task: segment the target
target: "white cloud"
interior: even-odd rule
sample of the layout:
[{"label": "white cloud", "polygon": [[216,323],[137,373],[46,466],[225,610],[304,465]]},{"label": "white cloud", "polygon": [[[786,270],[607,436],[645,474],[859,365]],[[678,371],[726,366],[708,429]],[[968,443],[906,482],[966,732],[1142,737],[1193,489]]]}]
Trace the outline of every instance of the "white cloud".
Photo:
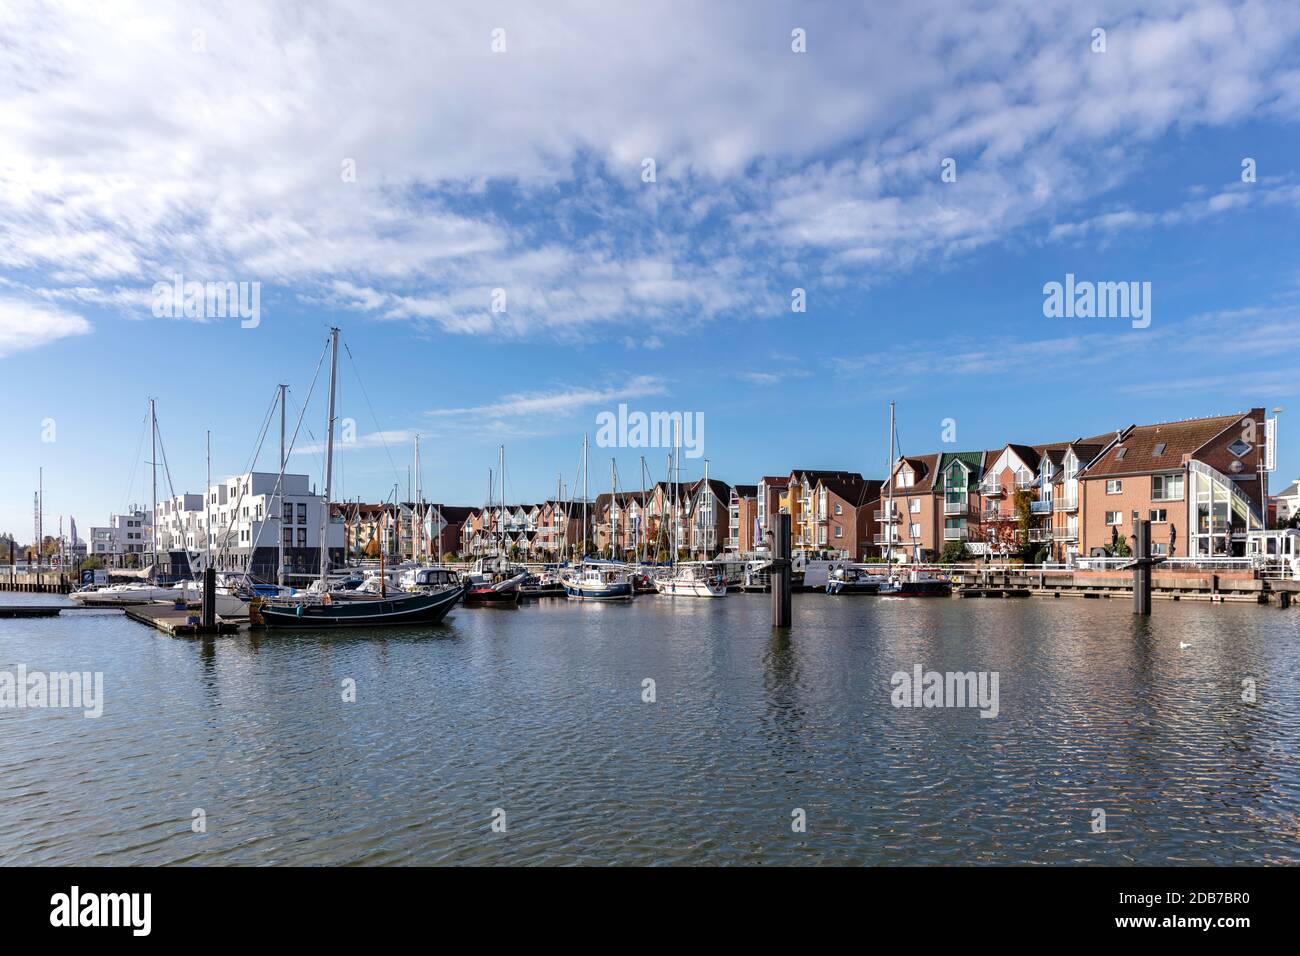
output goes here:
[{"label": "white cloud", "polygon": [[[863,277],[963,254],[1024,229],[1056,229],[1057,238],[1160,221],[1161,212],[1109,211],[1092,223],[1078,208],[1120,183],[1140,165],[1142,149],[1173,129],[1300,115],[1300,72],[1286,67],[1300,35],[1300,7],[1259,1],[1161,0],[1143,9],[1115,1],[1084,9],[1070,0],[965,1],[890,9],[667,1],[650,5],[426,3],[181,4],[164,9],[142,2],[104,5],[14,2],[0,12],[0,222],[0,270],[33,272],[54,296],[62,285],[89,303],[170,275],[284,285],[305,298],[466,334],[578,336],[595,323],[661,326],[770,313],[783,307],[768,281],[772,269]],[[809,33],[806,55],[789,51],[794,13]],[[939,162],[949,155],[959,162],[957,183],[939,182]],[[1207,205],[1206,215],[1245,201],[1227,190]],[[1089,51],[1090,30],[1107,25],[1108,52]],[[491,313],[487,297],[498,287],[509,293],[506,313]],[[491,53],[490,30],[505,27],[507,52]],[[657,183],[639,180],[645,157],[657,160]]]},{"label": "white cloud", "polygon": [[87,320],[76,314],[42,305],[35,305],[15,299],[0,298],[0,358],[25,349],[35,348],[66,337],[87,334],[91,331],[91,325]]}]

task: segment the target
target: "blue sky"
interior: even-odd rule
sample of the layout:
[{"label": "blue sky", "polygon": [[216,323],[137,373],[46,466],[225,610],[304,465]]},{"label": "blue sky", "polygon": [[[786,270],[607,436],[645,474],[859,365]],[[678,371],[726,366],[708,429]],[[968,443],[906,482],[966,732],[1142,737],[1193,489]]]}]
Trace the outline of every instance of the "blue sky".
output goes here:
[{"label": "blue sky", "polygon": [[[405,479],[415,433],[422,437],[426,497],[478,505],[504,442],[511,498],[539,499],[576,476],[583,433],[608,409],[702,412],[711,474],[736,483],[798,467],[851,468],[877,478],[884,469],[888,401],[896,400],[904,452],[942,451],[942,420],[956,419],[958,448],[1066,439],[1136,423],[1283,405],[1277,489],[1300,473],[1289,420],[1300,430],[1297,229],[1300,194],[1300,11],[1293,5],[1231,2],[931,4],[906,12],[823,4],[659,4],[628,10],[560,3],[549,16],[526,4],[371,5],[339,3],[301,11],[239,7],[215,19],[200,6],[97,15],[49,4],[6,6],[0,63],[0,370],[9,412],[0,422],[0,528],[30,537],[37,467],[45,467],[47,532],[62,513],[87,528],[149,493],[136,453],[148,398],[154,396],[176,490],[202,486],[204,433],[211,428],[215,476],[244,468],[278,381],[302,404],[330,324],[343,328],[340,416],[355,419],[358,442],[339,454],[341,495],[376,500]],[[1123,318],[1045,318],[1043,286],[1070,273],[1083,280],[1151,282],[1152,322],[1142,330]],[[262,283],[260,322],[153,317],[151,287],[179,273],[189,280]],[[610,454],[633,487],[641,453],[662,479],[663,449],[591,449],[592,491],[607,490]],[[320,389],[305,419],[304,449],[323,433]],[[319,475],[321,457],[306,450],[294,465]],[[792,289],[806,289],[807,312],[791,312]],[[805,30],[806,53],[791,50],[793,29]],[[1244,158],[1255,160],[1255,182],[1242,182]],[[940,178],[947,157],[956,160],[956,181]],[[493,290],[505,290],[505,311],[491,311]],[[273,436],[259,464],[274,469]]]}]

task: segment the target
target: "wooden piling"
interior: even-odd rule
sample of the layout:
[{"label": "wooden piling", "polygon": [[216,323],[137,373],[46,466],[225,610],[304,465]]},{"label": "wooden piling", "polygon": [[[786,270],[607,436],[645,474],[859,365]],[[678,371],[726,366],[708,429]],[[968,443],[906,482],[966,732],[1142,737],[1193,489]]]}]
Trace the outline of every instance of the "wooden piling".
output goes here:
[{"label": "wooden piling", "polygon": [[791,599],[792,585],[791,552],[791,517],[787,514],[778,514],[771,516],[774,522],[772,534],[771,601],[773,627],[786,628],[791,627],[792,613]]}]

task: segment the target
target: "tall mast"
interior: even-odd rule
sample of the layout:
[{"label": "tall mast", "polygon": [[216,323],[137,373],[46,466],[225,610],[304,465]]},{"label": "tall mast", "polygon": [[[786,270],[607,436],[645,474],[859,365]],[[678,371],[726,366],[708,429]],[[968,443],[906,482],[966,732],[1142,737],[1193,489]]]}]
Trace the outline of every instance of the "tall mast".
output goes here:
[{"label": "tall mast", "polygon": [[588,446],[587,435],[584,431],[583,450],[583,464],[584,486],[583,509],[583,543],[582,558],[585,559],[587,555],[588,529],[588,504],[589,492],[587,450]]},{"label": "tall mast", "polygon": [[501,483],[500,520],[501,541],[500,548],[500,566],[504,570],[506,558],[506,507],[505,503],[506,497],[506,490],[504,456],[504,445],[499,445],[499,467]]},{"label": "tall mast", "polygon": [[[212,542],[210,500],[212,496],[210,441],[210,429],[206,434],[206,478],[204,510],[205,552],[204,569],[205,571],[212,566],[211,547]],[[281,558],[281,567],[284,562]]]},{"label": "tall mast", "polygon": [[157,499],[157,480],[156,476],[157,440],[155,399],[150,398],[151,440],[152,496],[152,526],[151,543],[153,550],[152,561],[153,577],[156,582],[158,575],[158,522]]},{"label": "tall mast", "polygon": [[894,482],[893,477],[894,455],[895,417],[895,405],[891,400],[890,410],[889,450],[887,460],[887,476],[889,484],[889,494],[886,515],[887,566],[892,564],[892,548],[894,533],[892,524],[894,512]]},{"label": "tall mast", "polygon": [[284,529],[283,514],[283,491],[284,473],[286,465],[285,437],[286,417],[285,403],[287,385],[281,384],[279,388],[280,420],[280,456],[279,479],[277,486],[278,493],[275,503],[278,512],[275,525],[278,530],[278,563],[277,582],[280,587],[284,587],[285,581]]},{"label": "tall mast", "polygon": [[644,553],[643,540],[645,535],[646,521],[646,479],[645,456],[640,456],[640,473],[642,497],[639,504],[637,534],[637,561],[639,566],[644,560]]},{"label": "tall mast", "polygon": [[[422,507],[422,493],[420,468],[419,435],[415,439],[414,457],[415,481],[415,504]],[[421,514],[418,520],[414,518],[420,531],[420,543],[417,549],[415,542],[415,536],[413,532],[413,557],[418,561],[423,555],[424,549],[423,533],[423,517]]]},{"label": "tall mast", "polygon": [[329,562],[328,547],[328,533],[330,521],[330,504],[332,489],[332,457],[334,434],[336,381],[337,377],[337,349],[339,328],[331,327],[331,366],[327,421],[324,499],[322,503],[322,511],[320,549],[320,589],[322,594],[326,593]]},{"label": "tall mast", "polygon": [[616,471],[615,458],[611,457],[611,490],[610,513],[610,554],[612,560],[615,553],[615,524],[616,502]]}]

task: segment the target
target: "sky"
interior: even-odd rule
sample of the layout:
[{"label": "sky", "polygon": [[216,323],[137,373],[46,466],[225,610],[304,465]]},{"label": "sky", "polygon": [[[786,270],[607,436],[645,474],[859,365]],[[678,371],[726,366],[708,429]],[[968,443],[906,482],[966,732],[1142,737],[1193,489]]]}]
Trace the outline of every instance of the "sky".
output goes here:
[{"label": "sky", "polygon": [[[899,445],[906,454],[1064,440],[1143,423],[1280,406],[1278,489],[1300,475],[1300,336],[1300,4],[1278,2],[726,3],[416,3],[27,5],[0,7],[0,529],[30,540],[38,469],[43,469],[47,534],[63,514],[84,529],[149,498],[147,400],[155,398],[166,460],[159,495],[202,488],[210,432],[213,476],[276,467],[278,420],[258,445],[279,382],[290,385],[289,431],[303,415],[290,468],[321,478],[326,368],[311,388],[331,325],[342,329],[336,498],[404,497],[419,434],[425,499],[481,505],[504,444],[509,499],[532,501],[581,488],[581,444],[590,435],[590,493],[609,490],[612,457],[624,488],[665,477],[667,448],[598,446],[597,415],[618,410],[683,412],[703,421],[703,442],[682,473],[747,483],[800,466],[885,473],[889,401],[897,403]],[[1149,288],[1145,317],[1047,315],[1044,286],[1067,279]],[[242,283],[256,316],[167,315],[154,286],[180,281]]]}]

